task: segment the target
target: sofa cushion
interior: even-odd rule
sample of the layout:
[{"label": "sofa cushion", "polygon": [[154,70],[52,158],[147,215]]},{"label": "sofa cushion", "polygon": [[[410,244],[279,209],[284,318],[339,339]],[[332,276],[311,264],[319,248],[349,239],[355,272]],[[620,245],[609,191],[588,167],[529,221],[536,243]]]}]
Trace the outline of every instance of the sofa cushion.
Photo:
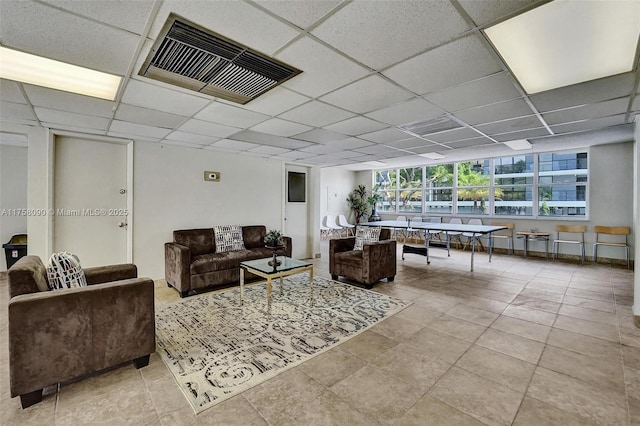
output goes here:
[{"label": "sofa cushion", "polygon": [[214,233],[212,228],[208,228],[206,229],[201,229],[179,230],[173,232],[174,242],[185,246],[189,248],[192,255],[199,255],[208,253],[212,253],[215,251],[214,242]]},{"label": "sofa cushion", "polygon": [[49,260],[49,264],[47,268],[48,282],[50,290],[56,290],[74,288],[87,286],[87,283],[84,272],[81,267],[78,257],[73,254],[66,252],[61,252],[52,254]]},{"label": "sofa cushion", "polygon": [[[192,258],[192,262],[190,268],[190,273],[194,275],[239,268],[241,262],[250,260],[267,258],[272,256],[272,249],[264,248],[249,250],[243,250],[221,253],[215,253],[196,256]],[[279,256],[284,254],[284,248],[278,251]]]},{"label": "sofa cushion", "polygon": [[241,250],[245,249],[241,227],[238,225],[226,225],[224,226],[214,226],[213,230],[215,235],[216,249],[216,253],[222,253]]},{"label": "sofa cushion", "polygon": [[250,249],[263,248],[265,245],[264,238],[266,235],[266,226],[260,225],[254,225],[250,226],[243,226],[242,231],[244,244],[246,249]]},{"label": "sofa cushion", "polygon": [[381,227],[376,227],[362,226],[358,225],[356,229],[356,234],[355,241],[354,250],[362,250],[364,244],[379,241],[381,229]]}]

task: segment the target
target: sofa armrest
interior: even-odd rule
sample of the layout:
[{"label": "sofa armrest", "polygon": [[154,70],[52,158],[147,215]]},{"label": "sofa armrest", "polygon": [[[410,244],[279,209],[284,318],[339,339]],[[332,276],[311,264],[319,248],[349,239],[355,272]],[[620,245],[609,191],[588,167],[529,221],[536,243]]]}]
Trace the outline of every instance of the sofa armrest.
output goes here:
[{"label": "sofa armrest", "polygon": [[191,250],[186,246],[173,242],[165,243],[165,278],[168,283],[181,293],[187,293],[191,288],[190,272],[191,258]]},{"label": "sofa armrest", "polygon": [[8,307],[8,325],[11,396],[23,395],[45,387],[128,361],[145,356],[155,351],[154,283],[149,277],[132,279],[71,289],[25,294],[11,298]]},{"label": "sofa armrest", "polygon": [[283,241],[285,248],[285,256],[291,257],[292,255],[292,238],[287,236],[283,236]]},{"label": "sofa armrest", "polygon": [[112,265],[87,268],[83,268],[83,269],[88,285],[92,285],[97,284],[123,280],[137,278],[137,267],[133,264],[120,264],[116,265]]},{"label": "sofa armrest", "polygon": [[363,276],[368,285],[382,278],[393,278],[396,274],[396,261],[397,253],[396,248],[397,244],[395,240],[385,240],[371,243],[365,243],[363,246]]},{"label": "sofa armrest", "polygon": [[348,237],[344,238],[330,239],[329,242],[329,269],[332,275],[336,271],[334,257],[336,253],[344,252],[353,250],[355,243],[355,237]]}]

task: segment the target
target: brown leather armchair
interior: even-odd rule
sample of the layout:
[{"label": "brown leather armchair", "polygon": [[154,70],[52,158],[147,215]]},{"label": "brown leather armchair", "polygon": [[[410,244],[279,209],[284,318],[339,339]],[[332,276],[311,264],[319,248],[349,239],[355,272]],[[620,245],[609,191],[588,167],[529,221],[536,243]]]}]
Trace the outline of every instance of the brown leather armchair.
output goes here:
[{"label": "brown leather armchair", "polygon": [[8,279],[10,298],[8,308],[9,359],[11,397],[20,396],[23,409],[42,400],[43,388],[132,360],[137,369],[148,365],[150,354],[155,351],[154,283],[150,278],[137,278],[137,267],[131,264],[115,265],[84,269],[88,286],[63,290],[47,291],[46,268],[38,256],[24,256],[8,270]]},{"label": "brown leather armchair", "polygon": [[396,274],[396,241],[390,239],[390,230],[382,228],[380,235],[380,241],[364,244],[363,250],[353,250],[355,243],[355,237],[340,238],[330,240],[329,255],[329,268],[332,279],[337,280],[339,276],[364,284],[367,288],[371,288],[375,282],[385,278],[389,281],[393,281]]}]

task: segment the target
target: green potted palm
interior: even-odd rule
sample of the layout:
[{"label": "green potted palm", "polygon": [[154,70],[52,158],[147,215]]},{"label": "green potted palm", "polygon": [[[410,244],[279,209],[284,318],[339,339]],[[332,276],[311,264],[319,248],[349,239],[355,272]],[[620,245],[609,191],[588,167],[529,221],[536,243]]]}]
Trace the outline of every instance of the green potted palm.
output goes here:
[{"label": "green potted palm", "polygon": [[356,225],[360,223],[364,219],[368,218],[370,205],[368,201],[368,196],[366,188],[364,185],[359,185],[358,187],[348,194],[346,200],[354,215]]}]

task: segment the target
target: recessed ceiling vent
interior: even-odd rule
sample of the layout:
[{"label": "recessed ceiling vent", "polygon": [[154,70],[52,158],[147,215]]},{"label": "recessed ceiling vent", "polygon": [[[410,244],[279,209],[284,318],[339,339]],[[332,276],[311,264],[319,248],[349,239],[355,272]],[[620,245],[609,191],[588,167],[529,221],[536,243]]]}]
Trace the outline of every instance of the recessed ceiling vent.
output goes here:
[{"label": "recessed ceiling vent", "polygon": [[399,125],[399,127],[409,132],[422,136],[462,127],[460,124],[452,120],[446,116],[439,117],[439,118]]},{"label": "recessed ceiling vent", "polygon": [[146,77],[238,103],[245,104],[301,72],[297,69],[192,23],[175,15],[170,15],[168,20],[155,43],[139,74]]}]

